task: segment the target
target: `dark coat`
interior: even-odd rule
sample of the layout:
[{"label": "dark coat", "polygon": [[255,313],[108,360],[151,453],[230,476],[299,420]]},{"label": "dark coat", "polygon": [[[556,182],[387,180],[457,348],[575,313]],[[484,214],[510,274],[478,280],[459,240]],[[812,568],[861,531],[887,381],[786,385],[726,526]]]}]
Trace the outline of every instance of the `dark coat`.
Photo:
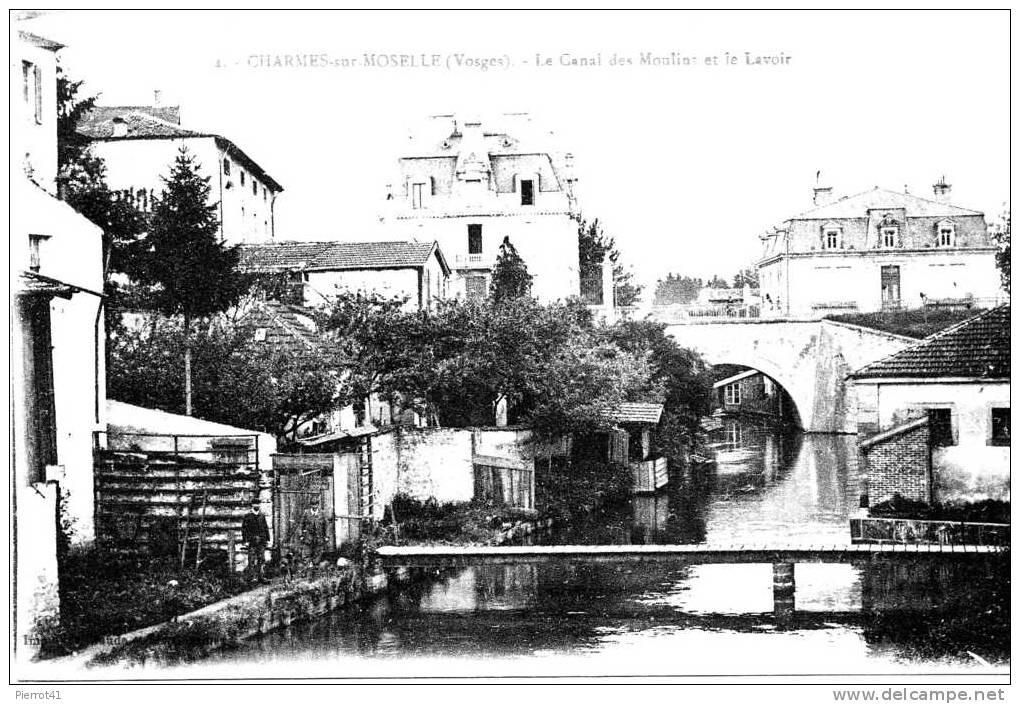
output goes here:
[{"label": "dark coat", "polygon": [[248,544],[261,545],[266,545],[269,541],[269,531],[268,524],[265,517],[260,513],[249,513],[244,516],[241,529],[242,541]]}]

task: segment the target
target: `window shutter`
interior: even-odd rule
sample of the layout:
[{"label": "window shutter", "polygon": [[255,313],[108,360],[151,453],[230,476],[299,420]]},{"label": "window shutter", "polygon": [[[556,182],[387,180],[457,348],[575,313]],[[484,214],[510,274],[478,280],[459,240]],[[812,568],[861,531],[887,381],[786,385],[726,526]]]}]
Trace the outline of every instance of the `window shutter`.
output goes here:
[{"label": "window shutter", "polygon": [[41,68],[37,65],[33,66],[34,76],[35,102],[35,119],[37,123],[41,124],[43,120],[42,109],[43,111],[42,78]]},{"label": "window shutter", "polygon": [[436,193],[436,185],[435,178],[430,176],[429,178],[430,188],[430,195],[435,197]]}]

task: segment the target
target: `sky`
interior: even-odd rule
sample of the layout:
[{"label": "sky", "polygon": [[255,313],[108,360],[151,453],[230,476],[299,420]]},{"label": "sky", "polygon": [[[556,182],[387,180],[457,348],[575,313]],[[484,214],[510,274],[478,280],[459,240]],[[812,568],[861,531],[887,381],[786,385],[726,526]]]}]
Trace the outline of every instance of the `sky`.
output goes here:
[{"label": "sky", "polygon": [[[822,12],[640,12],[606,13],[512,12],[217,12],[65,11],[31,20],[32,31],[64,43],[61,64],[104,104],[150,104],[157,88],[166,104],[180,104],[183,127],[221,134],[236,143],[286,188],[277,201],[276,237],[291,240],[380,240],[379,213],[408,129],[431,114],[529,112],[534,123],[555,132],[557,145],[574,155],[581,209],[587,218],[599,218],[641,283],[650,286],[670,272],[696,276],[731,275],[759,258],[761,233],[809,207],[817,172],[839,197],[879,186],[930,197],[932,184],[944,174],[953,186],[953,203],[998,216],[1009,196],[1009,16],[1006,12],[872,11]],[[364,54],[412,55],[439,66],[367,67]],[[325,55],[328,66],[264,66],[308,55]],[[780,58],[773,64],[750,64],[745,53]],[[641,64],[642,56],[664,57],[663,65]],[[686,57],[693,63],[675,66],[669,59]],[[581,59],[598,65],[560,65]]]}]

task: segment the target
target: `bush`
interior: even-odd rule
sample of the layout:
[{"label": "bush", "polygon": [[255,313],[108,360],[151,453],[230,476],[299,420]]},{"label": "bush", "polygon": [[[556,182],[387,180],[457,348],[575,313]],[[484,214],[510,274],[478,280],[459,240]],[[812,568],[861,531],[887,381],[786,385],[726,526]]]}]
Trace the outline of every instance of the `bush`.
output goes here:
[{"label": "bush", "polygon": [[978,502],[952,502],[928,504],[924,502],[907,499],[896,493],[892,498],[871,507],[870,514],[875,517],[944,521],[1010,523],[1010,503],[997,500],[986,500]]}]

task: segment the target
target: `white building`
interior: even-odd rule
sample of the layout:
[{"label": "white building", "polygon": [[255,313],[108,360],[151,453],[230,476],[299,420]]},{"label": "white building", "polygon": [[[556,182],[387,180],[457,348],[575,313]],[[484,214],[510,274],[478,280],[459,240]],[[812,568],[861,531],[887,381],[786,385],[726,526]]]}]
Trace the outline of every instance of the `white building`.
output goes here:
[{"label": "white building", "polygon": [[[892,492],[923,501],[978,501],[990,499],[1010,501],[1010,305],[1004,305],[934,334],[915,345],[860,369],[850,376],[858,399],[858,429],[866,448],[879,441],[903,445],[883,454],[872,451],[866,465],[873,504],[889,498]],[[926,420],[928,439],[922,448],[910,448],[909,437],[916,424]],[[910,462],[911,451],[920,449],[922,462]]]},{"label": "white building", "polygon": [[413,134],[410,144],[399,160],[399,178],[390,191],[383,221],[394,237],[438,242],[455,273],[451,281],[453,296],[482,297],[488,293],[491,272],[501,243],[508,236],[534,277],[532,294],[544,302],[580,295],[577,224],[571,156],[554,152],[549,136],[536,133],[526,115],[505,115],[499,122],[483,124],[481,120],[439,116],[432,118],[426,128]]},{"label": "white building", "polygon": [[763,317],[812,317],[841,312],[867,312],[934,305],[987,304],[1002,297],[995,262],[996,247],[990,238],[983,213],[950,204],[951,187],[943,180],[935,184],[933,200],[877,188],[833,201],[831,187],[815,187],[814,208],[785,221],[782,225],[763,237],[763,255],[758,265]]},{"label": "white building", "polygon": [[201,167],[200,174],[210,178],[211,201],[219,204],[220,236],[229,243],[272,241],[275,235],[274,214],[276,197],[284,190],[263,168],[230,140],[218,135],[187,129],[180,125],[180,107],[157,106],[96,106],[78,126],[79,133],[91,139],[93,153],[104,160],[107,168],[106,176],[109,187],[132,201],[142,212],[149,212],[164,186],[162,179],[168,176],[181,147],[186,147]]},{"label": "white building", "polygon": [[401,241],[397,242],[290,242],[262,245],[244,245],[241,250],[241,266],[251,272],[285,275],[301,291],[298,303],[317,307],[327,304],[342,292],[372,294],[406,299],[405,307],[411,311],[429,308],[449,295],[450,267],[436,242]]},{"label": "white building", "polygon": [[42,619],[55,616],[59,607],[56,558],[58,505],[62,521],[70,524],[72,543],[83,544],[94,540],[92,434],[105,429],[105,359],[103,306],[102,231],[56,197],[56,53],[62,46],[24,31],[15,31],[10,66],[11,145],[11,218],[10,241],[11,321],[11,452],[14,487],[12,513],[15,517],[15,558],[17,571],[15,649],[29,655],[40,645],[31,635]]}]

